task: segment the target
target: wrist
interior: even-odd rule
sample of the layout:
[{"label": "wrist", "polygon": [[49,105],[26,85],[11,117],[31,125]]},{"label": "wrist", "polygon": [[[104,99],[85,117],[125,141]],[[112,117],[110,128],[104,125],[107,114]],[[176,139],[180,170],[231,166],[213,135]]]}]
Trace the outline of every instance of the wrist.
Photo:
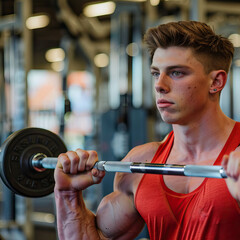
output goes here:
[{"label": "wrist", "polygon": [[55,197],[74,197],[72,198],[82,196],[82,191],[70,190],[59,190],[56,186],[54,189],[54,193]]},{"label": "wrist", "polygon": [[82,191],[69,191],[71,190],[66,191],[62,191],[55,188],[54,190],[55,200],[57,211],[58,214],[66,217],[72,219],[79,219],[79,218],[86,209],[82,194]]}]

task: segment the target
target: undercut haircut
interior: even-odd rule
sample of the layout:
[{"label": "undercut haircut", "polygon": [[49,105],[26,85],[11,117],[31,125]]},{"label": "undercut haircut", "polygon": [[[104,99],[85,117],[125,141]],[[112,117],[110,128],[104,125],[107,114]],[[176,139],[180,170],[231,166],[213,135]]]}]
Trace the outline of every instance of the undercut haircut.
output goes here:
[{"label": "undercut haircut", "polygon": [[187,48],[191,48],[195,57],[204,65],[204,69],[207,74],[215,70],[223,70],[228,73],[230,68],[233,57],[234,51],[234,47],[230,40],[220,35],[215,34],[211,27],[205,23],[194,21],[179,21],[177,22],[171,22],[154,27],[149,29],[146,33],[144,37],[144,41],[146,44],[152,60],[154,54],[157,48],[161,48],[166,49],[173,46]]}]

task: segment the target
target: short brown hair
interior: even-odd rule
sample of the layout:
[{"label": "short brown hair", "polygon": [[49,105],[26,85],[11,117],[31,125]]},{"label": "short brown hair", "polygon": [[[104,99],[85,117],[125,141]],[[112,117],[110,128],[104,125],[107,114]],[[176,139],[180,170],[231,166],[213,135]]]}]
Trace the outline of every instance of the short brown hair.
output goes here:
[{"label": "short brown hair", "polygon": [[232,61],[234,50],[233,44],[226,38],[219,35],[215,34],[211,27],[205,23],[194,21],[181,21],[177,22],[171,22],[166,24],[162,24],[156,27],[151,28],[145,33],[144,40],[147,46],[152,60],[155,50],[158,48],[163,48],[165,49],[172,46],[177,46],[181,47],[192,48],[195,57],[203,64],[206,74],[214,70],[218,70],[222,69],[228,72]]}]

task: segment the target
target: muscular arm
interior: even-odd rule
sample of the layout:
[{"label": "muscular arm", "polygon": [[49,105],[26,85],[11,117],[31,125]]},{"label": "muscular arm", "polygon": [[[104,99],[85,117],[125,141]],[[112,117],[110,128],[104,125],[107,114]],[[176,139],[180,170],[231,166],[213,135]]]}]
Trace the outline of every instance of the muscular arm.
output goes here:
[{"label": "muscular arm", "polygon": [[[107,239],[130,240],[137,236],[145,225],[143,220],[137,211],[134,204],[134,197],[136,189],[143,174],[117,173],[114,182],[114,192],[103,198],[97,210],[96,217],[91,211],[86,208],[82,195],[82,190],[93,184],[101,182],[104,173],[92,168],[97,159],[96,152],[77,150],[77,152],[69,152],[59,156],[59,161],[58,166],[55,170],[55,195],[57,214],[57,220],[59,240],[92,240]],[[134,148],[123,161],[151,161],[152,158],[159,144],[148,144]]]},{"label": "muscular arm", "polygon": [[[114,239],[124,240],[133,239],[139,234],[145,224],[142,218],[138,212],[135,207],[134,200],[135,193],[143,174],[120,173],[116,173],[114,184],[114,192],[104,198],[100,204],[97,213],[97,223],[103,234],[107,237]],[[152,159],[159,146],[160,143],[149,143],[133,148],[128,154],[122,161],[141,162],[151,162]]]},{"label": "muscular arm", "polygon": [[77,192],[73,193],[68,192],[59,194],[55,192],[57,208],[58,222],[57,221],[58,229],[59,239],[64,240],[75,240],[80,239],[84,240],[95,239],[93,240],[102,239],[132,239],[138,235],[145,224],[135,209],[132,199],[126,195],[118,191],[114,191],[114,192],[102,199],[97,211],[96,216],[89,210],[85,206],[81,193]]},{"label": "muscular arm", "polygon": [[128,239],[130,240],[135,238],[140,232],[144,226],[144,222],[137,211],[136,211],[132,197],[129,196],[123,193],[118,191],[114,191],[114,192],[104,198],[99,206],[96,217],[97,224],[103,235],[111,239],[127,240]]},{"label": "muscular arm", "polygon": [[59,240],[76,240],[80,239],[84,240],[97,239],[95,240],[101,239],[105,239],[100,237],[99,235],[95,225],[95,216],[91,211],[87,209],[83,200],[82,192],[69,192],[71,191],[61,192],[55,190],[55,199],[57,208],[57,221]]},{"label": "muscular arm", "polygon": [[75,240],[80,239],[84,240],[95,239],[93,240],[102,239],[134,239],[140,232],[144,225],[144,222],[136,210],[134,204],[134,198],[120,191],[116,190],[104,198],[103,199],[100,204],[97,211],[96,216],[89,210],[87,209],[83,200],[81,192],[61,192],[55,191],[55,195],[57,207],[57,214],[59,239],[64,240]]}]

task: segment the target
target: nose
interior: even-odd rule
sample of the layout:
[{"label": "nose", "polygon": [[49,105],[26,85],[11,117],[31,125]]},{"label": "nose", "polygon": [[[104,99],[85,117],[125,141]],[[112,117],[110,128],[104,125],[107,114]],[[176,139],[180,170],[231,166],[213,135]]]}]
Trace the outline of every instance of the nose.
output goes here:
[{"label": "nose", "polygon": [[161,93],[168,93],[170,90],[169,80],[167,75],[165,74],[167,73],[161,73],[155,81],[155,88],[156,92]]}]

